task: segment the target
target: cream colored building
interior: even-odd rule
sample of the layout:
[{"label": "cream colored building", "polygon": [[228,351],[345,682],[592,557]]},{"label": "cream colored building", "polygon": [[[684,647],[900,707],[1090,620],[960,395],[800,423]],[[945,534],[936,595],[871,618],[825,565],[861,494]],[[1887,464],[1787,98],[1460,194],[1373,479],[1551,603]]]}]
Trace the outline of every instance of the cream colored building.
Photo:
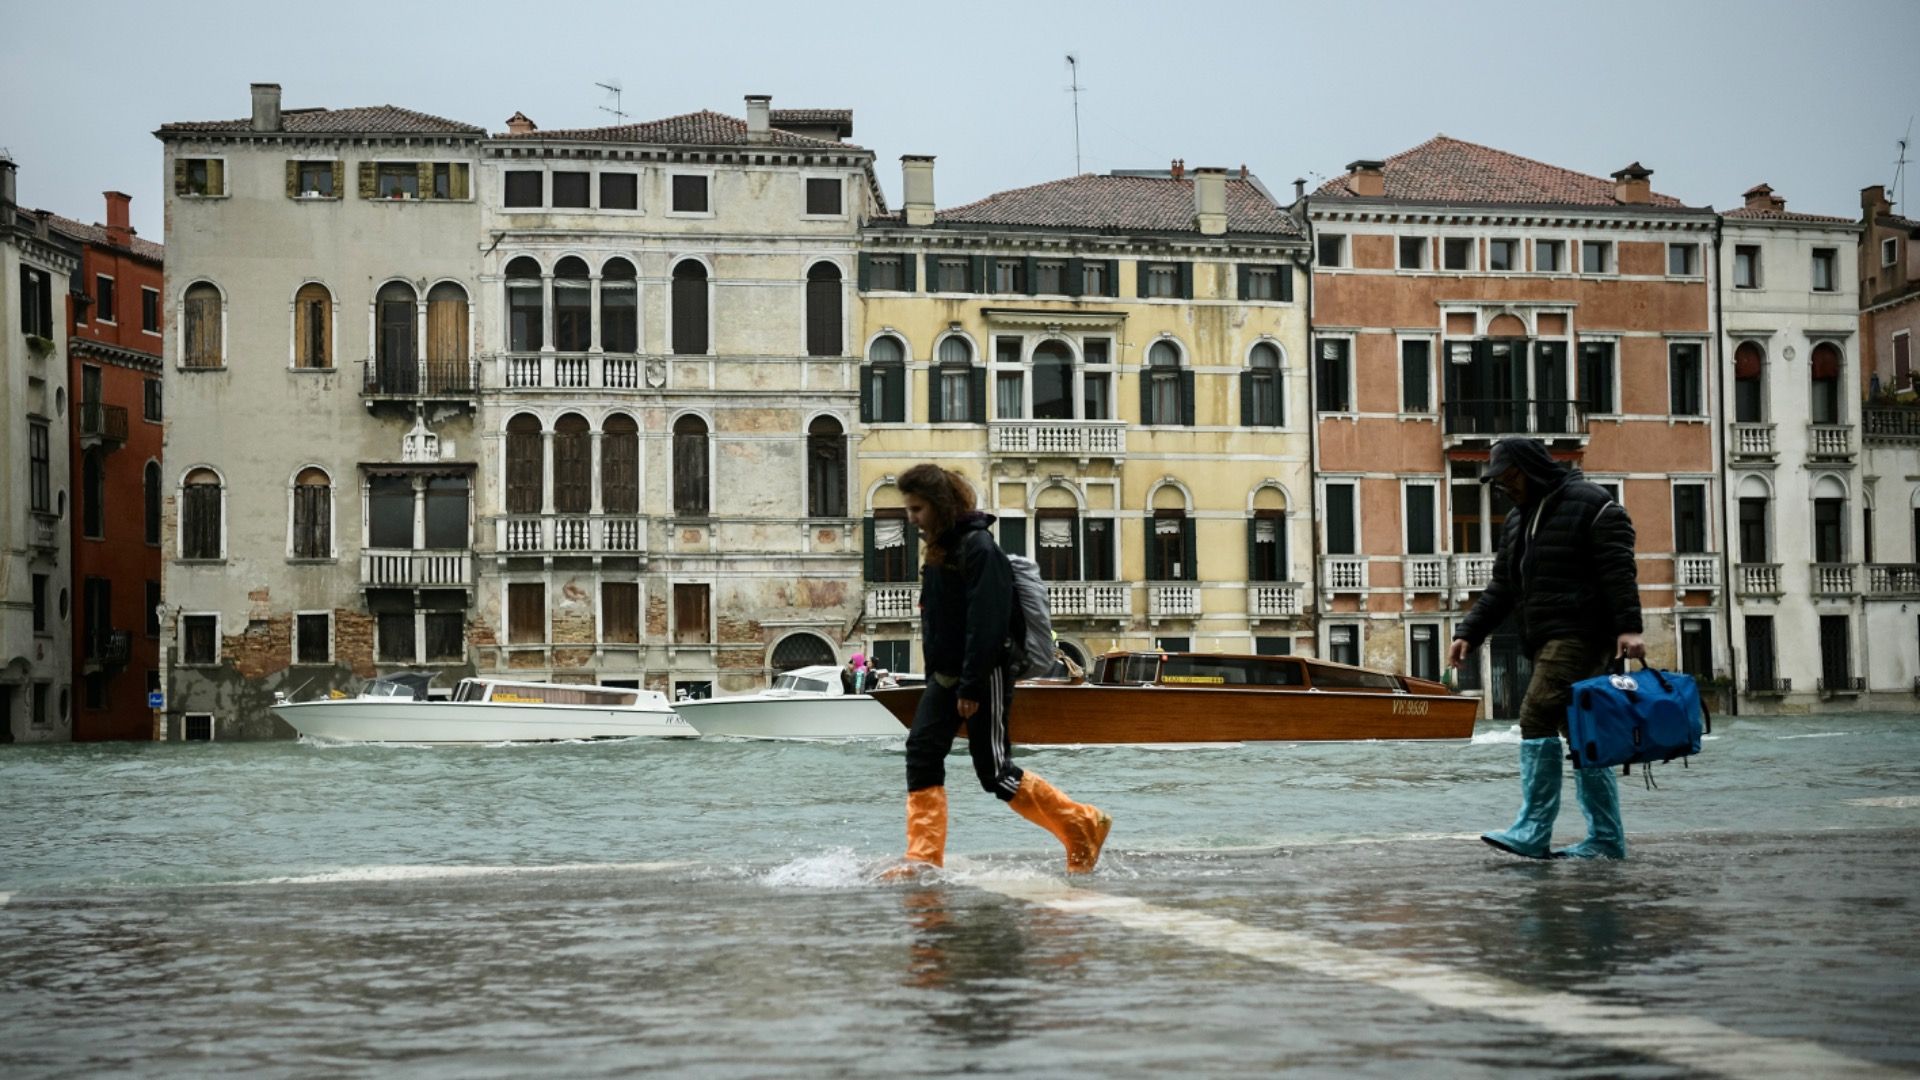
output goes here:
[{"label": "cream colored building", "polygon": [[918,544],[903,518],[894,478],[917,461],[936,461],[969,477],[1007,550],[1032,555],[1042,568],[1062,646],[1082,660],[1114,648],[1151,647],[1242,652],[1313,652],[1312,546],[1304,231],[1251,176],[1214,169],[1084,175],[1003,193],[951,210],[934,210],[932,157],[907,156],[903,212],[870,221],[861,236],[859,346],[863,355],[858,507],[865,520],[866,603],[859,637],[881,665],[918,671]]}]

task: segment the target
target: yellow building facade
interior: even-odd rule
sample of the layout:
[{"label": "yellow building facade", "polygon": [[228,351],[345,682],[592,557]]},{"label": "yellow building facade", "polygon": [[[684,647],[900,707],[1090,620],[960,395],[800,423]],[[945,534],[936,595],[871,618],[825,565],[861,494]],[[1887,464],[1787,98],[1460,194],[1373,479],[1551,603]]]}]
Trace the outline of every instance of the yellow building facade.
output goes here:
[{"label": "yellow building facade", "polygon": [[1308,248],[1303,228],[1251,176],[1214,169],[1081,176],[997,194],[951,211],[933,209],[931,158],[906,157],[904,210],[869,222],[860,236],[858,342],[863,349],[857,467],[864,528],[865,604],[854,638],[885,668],[920,671],[917,607],[920,545],[905,520],[894,478],[916,463],[933,460],[968,477],[1006,550],[1031,556],[1041,567],[1062,647],[1082,660],[1119,647],[1310,653],[1314,610],[1306,301]]}]

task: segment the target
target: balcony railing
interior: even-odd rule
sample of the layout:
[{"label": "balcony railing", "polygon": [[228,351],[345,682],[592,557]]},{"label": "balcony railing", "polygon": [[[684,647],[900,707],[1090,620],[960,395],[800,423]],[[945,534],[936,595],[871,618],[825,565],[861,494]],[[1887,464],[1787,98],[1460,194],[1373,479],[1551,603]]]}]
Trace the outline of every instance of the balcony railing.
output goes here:
[{"label": "balcony railing", "polygon": [[1720,559],[1718,555],[1704,554],[1684,554],[1675,556],[1675,581],[1680,590],[1714,590],[1720,587]]},{"label": "balcony railing", "polygon": [[1863,438],[1868,444],[1899,445],[1920,445],[1920,408],[1869,408],[1864,410],[1862,416]]},{"label": "balcony railing", "polygon": [[1247,611],[1250,618],[1289,618],[1302,614],[1301,598],[1302,584],[1297,582],[1268,583],[1264,582],[1249,582],[1248,587]]},{"label": "balcony railing", "polygon": [[1740,458],[1763,459],[1774,457],[1776,453],[1774,441],[1774,425],[1767,423],[1736,423],[1732,425],[1733,435],[1733,456]]},{"label": "balcony railing", "polygon": [[368,397],[414,399],[464,399],[473,397],[478,389],[478,364],[470,360],[428,360],[400,363],[363,360],[363,395]]},{"label": "balcony railing", "polygon": [[1853,429],[1851,425],[1833,424],[1809,424],[1808,429],[1808,452],[1811,457],[1834,459],[1852,458],[1853,454]]},{"label": "balcony railing", "polygon": [[602,554],[639,553],[645,548],[645,520],[635,515],[546,514],[505,516],[497,520],[496,548],[498,552],[515,554],[579,553]]},{"label": "balcony railing", "polygon": [[1781,696],[1792,692],[1792,679],[1749,675],[1745,688],[1747,694],[1755,696]]},{"label": "balcony railing", "polygon": [[1096,458],[1124,458],[1126,451],[1126,423],[1121,421],[1014,421],[992,421],[989,425],[989,449],[995,453],[1083,459]]},{"label": "balcony railing", "polygon": [[499,385],[512,389],[636,389],[642,386],[643,366],[641,358],[633,354],[604,355],[577,353],[519,353],[500,356]]},{"label": "balcony railing", "polygon": [[1124,584],[1051,581],[1046,584],[1049,607],[1054,618],[1125,618],[1131,616],[1131,587]]},{"label": "balcony railing", "polygon": [[908,621],[917,620],[919,615],[918,600],[920,588],[918,584],[880,584],[870,583],[866,586],[865,601],[866,618],[871,622]]},{"label": "balcony railing", "polygon": [[1742,563],[1735,566],[1738,593],[1747,596],[1777,596],[1782,594],[1779,564]]},{"label": "balcony railing", "polygon": [[1484,589],[1491,579],[1495,556],[1490,554],[1456,555],[1453,560],[1452,577],[1454,588],[1463,600],[1468,593]]},{"label": "balcony railing", "polygon": [[1847,596],[1855,593],[1855,568],[1854,564],[1813,563],[1811,567],[1812,593],[1817,596]]},{"label": "balcony railing", "polygon": [[1491,439],[1512,435],[1561,436],[1586,436],[1589,422],[1578,400],[1566,399],[1515,400],[1511,399],[1460,399],[1444,402],[1444,434],[1459,439],[1468,438]]},{"label": "balcony railing", "polygon": [[124,445],[128,436],[128,411],[125,407],[97,402],[82,402],[80,408],[80,435],[82,448],[97,445],[116,447]]},{"label": "balcony railing", "polygon": [[1364,593],[1367,589],[1367,559],[1342,556],[1329,556],[1322,559],[1322,575],[1327,593],[1350,592]]},{"label": "balcony railing", "polygon": [[1403,563],[1403,587],[1406,591],[1419,592],[1444,592],[1447,587],[1447,559],[1443,556],[1408,556]]},{"label": "balcony railing", "polygon": [[36,512],[31,515],[31,545],[36,548],[51,550],[57,550],[62,533],[59,527],[60,519],[50,514]]},{"label": "balcony railing", "polygon": [[1867,596],[1872,597],[1920,597],[1920,564],[1870,564],[1867,568]]},{"label": "balcony railing", "polygon": [[1841,676],[1832,678],[1822,678],[1817,681],[1817,691],[1823,699],[1838,696],[1854,696],[1865,692],[1865,677],[1849,676]]},{"label": "balcony railing", "polygon": [[466,587],[472,584],[472,554],[469,550],[369,549],[361,553],[361,581],[364,588],[391,587]]},{"label": "balcony railing", "polygon": [[1201,613],[1201,591],[1199,586],[1186,584],[1154,584],[1149,586],[1149,617],[1183,617],[1196,616]]}]

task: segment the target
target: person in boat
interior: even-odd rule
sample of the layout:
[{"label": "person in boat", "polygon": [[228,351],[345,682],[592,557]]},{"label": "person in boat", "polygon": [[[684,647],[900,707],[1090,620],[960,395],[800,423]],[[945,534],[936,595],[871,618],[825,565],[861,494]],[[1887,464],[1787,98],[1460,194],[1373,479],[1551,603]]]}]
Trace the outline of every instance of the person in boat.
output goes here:
[{"label": "person in boat", "polygon": [[1562,787],[1562,743],[1572,683],[1601,674],[1611,658],[1645,658],[1635,560],[1635,531],[1627,511],[1602,488],[1584,479],[1579,470],[1554,461],[1542,443],[1521,437],[1496,441],[1479,480],[1497,485],[1516,506],[1507,518],[1489,582],[1456,629],[1448,660],[1456,668],[1511,613],[1517,616],[1534,667],[1520,709],[1522,808],[1513,826],[1481,837],[1489,845],[1526,857],[1626,858],[1616,779],[1609,768],[1576,769],[1576,792],[1589,829],[1586,840],[1558,852],[1550,848]]},{"label": "person in boat", "polygon": [[870,674],[864,654],[854,653],[840,672],[840,678],[844,693],[851,695],[862,693]]},{"label": "person in boat", "polygon": [[1010,563],[988,529],[995,518],[976,511],[972,488],[960,474],[928,462],[907,470],[898,480],[908,518],[925,541],[920,600],[927,681],[906,743],[907,801],[907,855],[900,872],[911,872],[915,864],[943,865],[947,827],[944,763],[963,721],[968,727],[970,757],[980,784],[1022,816],[1052,833],[1064,845],[1069,873],[1092,871],[1111,827],[1111,817],[1093,806],[1075,802],[1037,775],[1013,764],[1008,719],[1014,692],[1011,641],[1017,616]]}]

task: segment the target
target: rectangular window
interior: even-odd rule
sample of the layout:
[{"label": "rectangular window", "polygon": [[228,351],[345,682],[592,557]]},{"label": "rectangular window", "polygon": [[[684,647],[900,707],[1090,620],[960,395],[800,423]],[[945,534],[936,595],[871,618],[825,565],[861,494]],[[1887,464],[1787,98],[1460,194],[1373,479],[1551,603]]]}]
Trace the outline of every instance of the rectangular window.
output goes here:
[{"label": "rectangular window", "polygon": [[94,317],[96,321],[108,323],[117,323],[116,306],[115,279],[106,275],[96,275],[95,292],[95,312]]},{"label": "rectangular window", "polygon": [[876,509],[873,521],[873,559],[870,571],[870,580],[880,582],[910,582],[918,579],[917,534],[908,522],[904,510],[895,508]]},{"label": "rectangular window", "polygon": [[1268,656],[1288,656],[1293,655],[1293,643],[1291,637],[1257,635],[1254,639],[1254,650],[1257,655]]},{"label": "rectangular window", "polygon": [[1115,559],[1114,524],[1110,518],[1083,518],[1082,522],[1083,538],[1083,572],[1087,581],[1114,581],[1117,575]]},{"label": "rectangular window", "polygon": [[1349,482],[1330,482],[1324,485],[1324,523],[1327,553],[1335,555],[1355,554],[1357,549],[1357,530],[1355,516],[1355,485]]},{"label": "rectangular window", "polygon": [[1475,242],[1472,238],[1453,237],[1443,239],[1443,268],[1452,271],[1468,271],[1473,269]]},{"label": "rectangular window", "polygon": [[431,176],[432,190],[429,197],[439,200],[465,200],[469,198],[469,166],[465,163],[443,163],[433,163]]},{"label": "rectangular window", "polygon": [[1425,340],[1406,340],[1401,342],[1402,410],[1411,413],[1428,413],[1432,411],[1431,374],[1431,358],[1432,342]]},{"label": "rectangular window", "polygon": [[44,421],[34,420],[29,422],[29,490],[30,509],[36,512],[51,513],[52,509],[49,424]]},{"label": "rectangular window", "polygon": [[1674,513],[1674,551],[1678,554],[1700,554],[1708,551],[1707,540],[1708,535],[1706,497],[1707,485],[1696,483],[1676,483],[1672,490]]},{"label": "rectangular window", "polygon": [[1837,287],[1837,249],[1827,248],[1817,248],[1813,250],[1811,273],[1813,291],[1835,291]]},{"label": "rectangular window", "polygon": [[1434,624],[1416,623],[1409,626],[1409,674],[1415,678],[1437,681],[1441,678],[1439,627]]},{"label": "rectangular window", "polygon": [[1488,242],[1488,257],[1489,269],[1495,271],[1513,271],[1519,269],[1519,241],[1512,239],[1493,239]]},{"label": "rectangular window", "polygon": [[964,258],[940,258],[937,263],[938,275],[938,290],[945,292],[970,292],[969,262]]},{"label": "rectangular window", "polygon": [[1328,659],[1335,663],[1358,666],[1360,658],[1359,637],[1358,628],[1351,625],[1336,625],[1328,627]]},{"label": "rectangular window", "polygon": [[183,741],[214,741],[214,724],[212,714],[200,713],[189,713],[183,715],[182,732]]},{"label": "rectangular window", "polygon": [[1567,270],[1565,250],[1565,241],[1557,240],[1536,240],[1534,246],[1534,270],[1540,273],[1557,273]]},{"label": "rectangular window", "polygon": [[26,334],[51,339],[53,335],[52,279],[48,271],[23,265],[20,269],[21,293],[21,331]]},{"label": "rectangular window", "polygon": [[1048,295],[1061,295],[1065,294],[1064,275],[1065,264],[1059,260],[1037,260],[1034,265],[1034,279],[1032,286],[1034,293]]},{"label": "rectangular window", "polygon": [[912,659],[912,641],[908,639],[880,639],[872,642],[869,649],[870,662],[882,670],[897,674],[911,671]]},{"label": "rectangular window", "polygon": [[838,216],[842,214],[842,181],[838,178],[809,177],[806,182],[806,214],[816,216]]},{"label": "rectangular window", "polygon": [[176,167],[176,194],[197,197],[216,197],[226,195],[224,179],[224,160],[214,158],[187,158],[178,160]]},{"label": "rectangular window", "polygon": [[1150,298],[1178,298],[1181,294],[1179,267],[1166,264],[1155,264],[1148,267],[1145,282],[1147,286],[1145,295]]},{"label": "rectangular window", "polygon": [[1431,555],[1437,552],[1437,534],[1436,486],[1423,484],[1407,484],[1404,488],[1404,525],[1406,533],[1406,553],[1410,555]]},{"label": "rectangular window", "polygon": [[639,585],[634,582],[602,582],[600,641],[616,643],[638,643],[640,622],[639,613]]},{"label": "rectangular window", "polygon": [[470,547],[468,522],[469,482],[466,477],[437,476],[426,479],[423,496],[424,548],[441,550],[460,550]]},{"label": "rectangular window", "polygon": [[709,211],[708,180],[707,176],[682,174],[672,176],[672,211],[683,213],[705,213]]},{"label": "rectangular window", "polygon": [[1108,403],[1110,399],[1109,388],[1111,377],[1108,373],[1089,373],[1082,375],[1083,387],[1083,419],[1092,420],[1103,420],[1110,419],[1111,415]]},{"label": "rectangular window", "polygon": [[425,659],[430,662],[460,662],[466,659],[464,632],[465,617],[463,611],[453,610],[449,611],[427,611],[423,615],[426,651]]},{"label": "rectangular window", "polygon": [[145,582],[145,604],[144,617],[146,636],[156,640],[161,634],[160,607],[162,600],[161,585],[159,581],[149,580]]},{"label": "rectangular window", "polygon": [[599,178],[600,194],[600,208],[611,210],[638,210],[638,175],[633,173],[613,172],[601,174]]},{"label": "rectangular window", "polygon": [[218,616],[211,614],[190,614],[181,617],[181,664],[195,666],[210,666],[218,663]]},{"label": "rectangular window", "polygon": [[1082,272],[1082,295],[1093,296],[1112,296],[1107,264],[1103,262],[1086,262]]},{"label": "rectangular window", "polygon": [[869,275],[868,288],[872,290],[888,291],[899,290],[903,288],[903,257],[899,255],[874,255],[869,258]]},{"label": "rectangular window", "polygon": [[1280,284],[1282,268],[1266,266],[1250,266],[1245,269],[1245,292],[1243,299],[1250,301],[1277,301],[1281,299]]},{"label": "rectangular window", "polygon": [[1680,644],[1680,659],[1682,672],[1700,679],[1712,678],[1713,672],[1713,657],[1711,624],[1710,620],[1698,618],[1685,618],[1680,620],[1681,639]]},{"label": "rectangular window", "polygon": [[1748,677],[1747,688],[1751,691],[1771,692],[1777,689],[1777,673],[1772,616],[1749,616],[1744,618]]},{"label": "rectangular window", "polygon": [[1882,241],[1881,252],[1882,267],[1892,267],[1897,261],[1897,238],[1887,238]]},{"label": "rectangular window", "polygon": [[505,173],[504,206],[511,208],[540,208],[543,204],[543,173],[538,170],[510,170]]},{"label": "rectangular window", "polygon": [[556,208],[587,208],[590,204],[591,175],[588,171],[572,170],[556,170],[551,174],[552,192],[552,205]]},{"label": "rectangular window", "polygon": [[414,162],[382,162],[376,166],[376,197],[383,199],[417,199],[421,197],[419,168]]},{"label": "rectangular window", "polygon": [[143,402],[143,419],[159,423],[162,419],[162,381],[158,379],[148,379],[144,381]]},{"label": "rectangular window", "polygon": [[1255,510],[1250,522],[1248,580],[1268,582],[1285,581],[1288,570],[1286,523],[1284,510]]},{"label": "rectangular window", "polygon": [[703,644],[710,642],[710,610],[709,603],[711,586],[704,583],[675,583],[673,587],[674,627],[673,642],[681,644]]},{"label": "rectangular window", "polygon": [[1346,266],[1346,236],[1337,234],[1322,234],[1317,237],[1317,261],[1322,268],[1338,268]]},{"label": "rectangular window", "polygon": [[998,420],[1013,420],[1023,418],[1023,404],[1024,382],[1022,373],[1002,371],[996,375],[995,415]]},{"label": "rectangular window", "polygon": [[141,291],[142,301],[142,328],[145,332],[160,333],[160,294],[158,290],[143,287]]},{"label": "rectangular window", "polygon": [[326,664],[331,662],[330,631],[330,615],[326,613],[301,613],[296,616],[295,662],[299,664]]},{"label": "rectangular window", "polygon": [[376,645],[376,659],[384,663],[417,663],[416,630],[416,617],[412,610],[379,613],[375,617]]},{"label": "rectangular window", "polygon": [[335,161],[306,160],[295,162],[295,196],[305,198],[331,198],[335,196]]},{"label": "rectangular window", "polygon": [[1351,408],[1348,351],[1350,342],[1343,340],[1321,340],[1316,351],[1316,408],[1321,412],[1345,412]]},{"label": "rectangular window", "polygon": [[1836,498],[1815,498],[1814,503],[1813,526],[1814,562],[1824,564],[1837,564],[1846,562],[1843,529],[1843,500]]},{"label": "rectangular window", "polygon": [[1740,289],[1753,289],[1759,286],[1760,247],[1756,245],[1736,245],[1734,250],[1733,287]]},{"label": "rectangular window", "polygon": [[1025,270],[1024,263],[1018,258],[1002,258],[994,262],[994,291],[1002,293],[1022,293],[1026,291]]},{"label": "rectangular window", "polygon": [[1701,345],[1694,343],[1669,343],[1670,413],[1676,416],[1704,416],[1703,372],[1701,362]]},{"label": "rectangular window", "polygon": [[1614,343],[1609,341],[1597,342],[1582,342],[1580,349],[1578,377],[1581,406],[1588,414],[1609,414],[1614,412],[1613,392],[1614,378]]},{"label": "rectangular window", "polygon": [[1668,244],[1667,249],[1667,271],[1670,276],[1697,276],[1699,272],[1699,248],[1698,244],[1684,243],[1682,244]]},{"label": "rectangular window", "polygon": [[1739,521],[1738,530],[1739,549],[1738,556],[1741,563],[1763,564],[1768,562],[1767,521],[1768,498],[1760,497],[1744,497],[1738,500]]},{"label": "rectangular window", "polygon": [[1427,268],[1430,249],[1430,243],[1426,237],[1399,237],[1398,242],[1398,268],[1416,270]]},{"label": "rectangular window", "polygon": [[48,628],[47,610],[48,606],[47,591],[49,575],[35,574],[31,578],[32,600],[32,626],[35,633],[45,632]]},{"label": "rectangular window", "polygon": [[508,585],[509,644],[537,644],[545,642],[548,630],[544,583],[513,583]]},{"label": "rectangular window", "polygon": [[1852,684],[1850,653],[1850,621],[1847,615],[1821,615],[1819,627],[1821,654],[1821,686],[1830,691],[1852,691]]},{"label": "rectangular window", "polygon": [[1612,243],[1604,241],[1583,240],[1580,245],[1581,257],[1581,272],[1588,274],[1604,274],[1610,272],[1612,265]]},{"label": "rectangular window", "polygon": [[412,479],[406,476],[376,475],[369,478],[367,484],[367,546],[376,549],[410,549],[414,547],[414,499]]}]

